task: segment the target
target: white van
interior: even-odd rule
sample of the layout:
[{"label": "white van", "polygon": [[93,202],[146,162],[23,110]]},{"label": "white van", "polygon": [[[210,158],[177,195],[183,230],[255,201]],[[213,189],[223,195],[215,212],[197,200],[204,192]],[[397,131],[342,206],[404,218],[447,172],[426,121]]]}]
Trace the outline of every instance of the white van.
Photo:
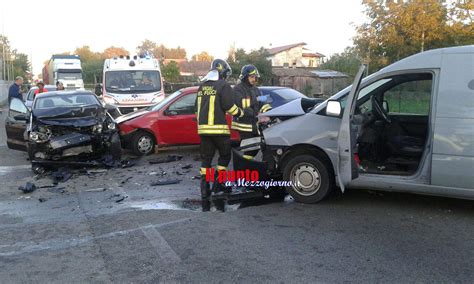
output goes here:
[{"label": "white van", "polygon": [[151,56],[146,55],[122,56],[104,60],[103,76],[103,80],[101,92],[104,100],[107,104],[117,106],[122,113],[128,113],[158,103],[164,99],[163,83],[159,61]]},{"label": "white van", "polygon": [[[364,67],[359,70],[353,85],[339,92],[325,102],[294,117],[275,123],[263,131],[263,151],[268,173],[293,183],[285,189],[298,201],[310,204],[324,199],[337,185],[343,190],[347,187],[405,192],[470,199],[474,199],[474,45],[426,51],[403,59],[363,79]],[[294,113],[294,106],[289,103],[262,115],[272,117],[283,117],[286,108]]]}]

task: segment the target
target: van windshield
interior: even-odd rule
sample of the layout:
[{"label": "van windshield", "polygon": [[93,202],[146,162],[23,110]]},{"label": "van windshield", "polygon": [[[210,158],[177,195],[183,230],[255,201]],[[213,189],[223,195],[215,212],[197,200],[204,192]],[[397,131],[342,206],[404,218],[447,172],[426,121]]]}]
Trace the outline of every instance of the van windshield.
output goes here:
[{"label": "van windshield", "polygon": [[122,71],[107,71],[105,74],[105,88],[107,92],[118,93],[128,93],[157,92],[161,90],[161,82],[160,73],[157,71],[140,71],[124,70]]}]

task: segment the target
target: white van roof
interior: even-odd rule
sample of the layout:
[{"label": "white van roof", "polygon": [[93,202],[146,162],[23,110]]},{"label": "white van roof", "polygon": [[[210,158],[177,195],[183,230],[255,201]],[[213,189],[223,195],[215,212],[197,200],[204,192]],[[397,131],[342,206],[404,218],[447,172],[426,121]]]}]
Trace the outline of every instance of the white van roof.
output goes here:
[{"label": "white van roof", "polygon": [[474,45],[468,45],[466,46],[450,47],[446,48],[436,49],[430,50],[413,55],[396,62],[376,72],[377,74],[380,73],[390,72],[402,70],[416,69],[431,68],[441,68],[441,61],[444,54],[474,54]]},{"label": "white van roof", "polygon": [[150,57],[128,56],[124,57],[116,57],[104,60],[104,71],[119,70],[160,70],[159,63],[157,59]]}]

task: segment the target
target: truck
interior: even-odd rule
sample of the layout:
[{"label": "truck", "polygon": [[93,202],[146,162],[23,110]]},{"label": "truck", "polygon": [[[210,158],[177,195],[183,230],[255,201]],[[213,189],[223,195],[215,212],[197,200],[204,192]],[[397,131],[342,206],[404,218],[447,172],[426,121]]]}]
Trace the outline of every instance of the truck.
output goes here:
[{"label": "truck", "polygon": [[53,55],[43,68],[42,72],[43,78],[43,82],[46,84],[55,85],[58,81],[62,82],[66,90],[73,90],[84,89],[84,84],[82,76],[82,71],[80,57],[77,55]]},{"label": "truck", "polygon": [[104,61],[103,76],[102,86],[96,94],[101,95],[105,103],[116,107],[124,114],[154,105],[162,101],[165,96],[159,61],[149,54],[144,55],[126,55],[113,57]]}]

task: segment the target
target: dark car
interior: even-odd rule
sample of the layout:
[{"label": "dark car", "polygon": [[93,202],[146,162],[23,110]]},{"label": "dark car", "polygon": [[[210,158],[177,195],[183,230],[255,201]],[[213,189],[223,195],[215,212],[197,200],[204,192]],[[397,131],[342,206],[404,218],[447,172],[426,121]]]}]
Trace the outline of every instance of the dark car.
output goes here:
[{"label": "dark car", "polygon": [[117,125],[104,106],[93,93],[86,91],[63,91],[59,92],[49,92],[35,98],[31,112],[20,99],[11,99],[9,111],[5,124],[8,148],[13,149],[27,151],[32,164],[49,165],[57,165],[65,162],[69,165],[76,163],[82,165],[92,162],[96,159],[107,155],[116,160],[120,159],[121,153],[120,141]]},{"label": "dark car", "polygon": [[278,107],[289,102],[299,98],[303,99],[307,99],[315,102],[316,103],[320,103],[324,101],[324,99],[318,98],[310,98],[294,89],[287,87],[263,86],[258,88],[263,95],[267,97],[267,102],[274,108]]}]

